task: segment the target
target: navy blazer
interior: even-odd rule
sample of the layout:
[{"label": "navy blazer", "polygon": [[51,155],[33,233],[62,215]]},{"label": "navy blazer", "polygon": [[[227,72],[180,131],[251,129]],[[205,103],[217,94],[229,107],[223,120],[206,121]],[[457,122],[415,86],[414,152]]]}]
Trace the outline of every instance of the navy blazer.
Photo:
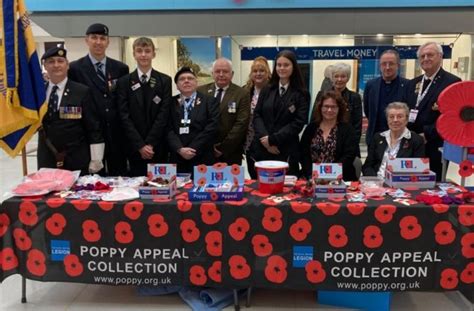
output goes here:
[{"label": "navy blazer", "polygon": [[[372,142],[369,146],[368,153],[366,160],[362,168],[363,176],[377,176],[378,171],[382,162],[384,154],[388,144],[385,137],[381,136],[380,133],[376,133],[373,138]],[[420,158],[425,156],[425,151],[423,138],[419,135],[411,131],[411,139],[402,138],[400,144],[400,148],[397,154],[397,158]]]},{"label": "navy blazer", "polygon": [[[380,101],[380,90],[382,81],[382,77],[378,77],[367,82],[364,91],[363,102],[363,106],[365,115],[368,119],[368,126],[366,134],[366,142],[369,146],[375,132],[375,127],[379,111]],[[404,98],[405,88],[409,80],[399,76],[399,85],[396,96],[395,100],[400,101]]]},{"label": "navy blazer", "polygon": [[[427,93],[418,107],[418,115],[416,121],[407,125],[409,129],[417,133],[424,133],[426,139],[428,144],[433,144],[432,147],[440,147],[442,144],[442,140],[436,129],[436,122],[440,114],[437,105],[438,96],[446,87],[461,80],[460,78],[440,68]],[[405,99],[410,109],[415,109],[418,93],[418,89],[421,89],[421,83],[423,75],[421,75],[409,81],[405,93]]]}]

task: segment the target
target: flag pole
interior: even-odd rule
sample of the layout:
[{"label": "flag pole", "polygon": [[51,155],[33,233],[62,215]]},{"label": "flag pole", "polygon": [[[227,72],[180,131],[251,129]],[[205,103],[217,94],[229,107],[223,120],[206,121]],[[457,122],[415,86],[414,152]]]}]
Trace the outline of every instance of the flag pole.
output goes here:
[{"label": "flag pole", "polygon": [[[23,147],[22,150],[21,154],[22,160],[22,166],[23,176],[25,176],[28,174],[27,159],[26,151],[26,147]],[[26,279],[23,275],[22,277],[22,292],[21,303],[25,303],[27,302],[26,295]]]}]

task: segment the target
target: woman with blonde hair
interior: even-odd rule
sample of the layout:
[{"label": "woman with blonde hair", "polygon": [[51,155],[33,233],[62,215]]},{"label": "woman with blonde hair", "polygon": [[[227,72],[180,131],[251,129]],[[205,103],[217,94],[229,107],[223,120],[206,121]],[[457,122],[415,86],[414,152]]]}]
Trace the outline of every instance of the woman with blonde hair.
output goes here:
[{"label": "woman with blonde hair", "polygon": [[244,149],[246,156],[247,167],[249,174],[252,179],[256,179],[257,175],[254,166],[255,161],[248,155],[249,153],[250,146],[254,137],[253,118],[254,112],[258,99],[260,92],[267,84],[270,79],[271,75],[270,67],[269,67],[267,59],[262,56],[258,56],[260,57],[255,58],[251,66],[251,71],[250,71],[248,80],[244,88],[248,90],[250,95],[251,105],[251,113],[248,131]]}]

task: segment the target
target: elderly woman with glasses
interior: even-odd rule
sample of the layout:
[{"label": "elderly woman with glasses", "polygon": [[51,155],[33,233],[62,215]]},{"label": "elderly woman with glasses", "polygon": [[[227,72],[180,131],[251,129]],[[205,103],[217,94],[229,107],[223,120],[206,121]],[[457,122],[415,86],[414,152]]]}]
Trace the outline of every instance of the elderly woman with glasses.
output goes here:
[{"label": "elderly woman with glasses", "polygon": [[364,176],[377,176],[384,177],[386,166],[389,160],[397,158],[415,158],[424,157],[425,154],[423,138],[414,132],[407,129],[407,125],[409,117],[409,108],[405,103],[399,102],[393,102],[386,107],[385,112],[389,130],[375,134],[373,139],[369,146],[367,158],[362,168]]},{"label": "elderly woman with glasses", "polygon": [[352,181],[357,179],[353,164],[357,151],[357,143],[353,127],[347,122],[348,118],[348,113],[346,104],[340,94],[334,91],[328,91],[322,95],[315,108],[314,115],[311,122],[306,128],[301,139],[300,146],[300,158],[303,177],[310,178],[312,174],[312,163],[342,163],[343,167],[343,179],[347,181]]}]

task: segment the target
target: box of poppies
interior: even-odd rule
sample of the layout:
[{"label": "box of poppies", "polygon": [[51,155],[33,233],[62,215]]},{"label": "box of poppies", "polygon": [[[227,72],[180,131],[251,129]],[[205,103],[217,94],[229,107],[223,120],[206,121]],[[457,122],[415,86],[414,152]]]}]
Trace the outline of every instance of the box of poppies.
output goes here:
[{"label": "box of poppies", "polygon": [[176,181],[176,164],[148,164],[147,171],[147,180],[138,188],[140,198],[145,199],[171,199],[175,196],[177,186]]},{"label": "box of poppies", "polygon": [[313,163],[312,173],[312,177],[314,186],[314,198],[343,198],[346,193],[346,186],[342,179],[342,163]]},{"label": "box of poppies", "polygon": [[388,161],[385,173],[385,182],[389,187],[405,189],[405,187],[428,188],[435,188],[436,174],[429,170],[429,158],[396,158]]},{"label": "box of poppies", "polygon": [[224,163],[217,163],[211,166],[199,165],[194,167],[194,177],[193,181],[194,185],[189,194],[189,200],[194,201],[234,201],[243,199],[244,177],[244,171],[242,166],[236,165],[229,166]]}]

